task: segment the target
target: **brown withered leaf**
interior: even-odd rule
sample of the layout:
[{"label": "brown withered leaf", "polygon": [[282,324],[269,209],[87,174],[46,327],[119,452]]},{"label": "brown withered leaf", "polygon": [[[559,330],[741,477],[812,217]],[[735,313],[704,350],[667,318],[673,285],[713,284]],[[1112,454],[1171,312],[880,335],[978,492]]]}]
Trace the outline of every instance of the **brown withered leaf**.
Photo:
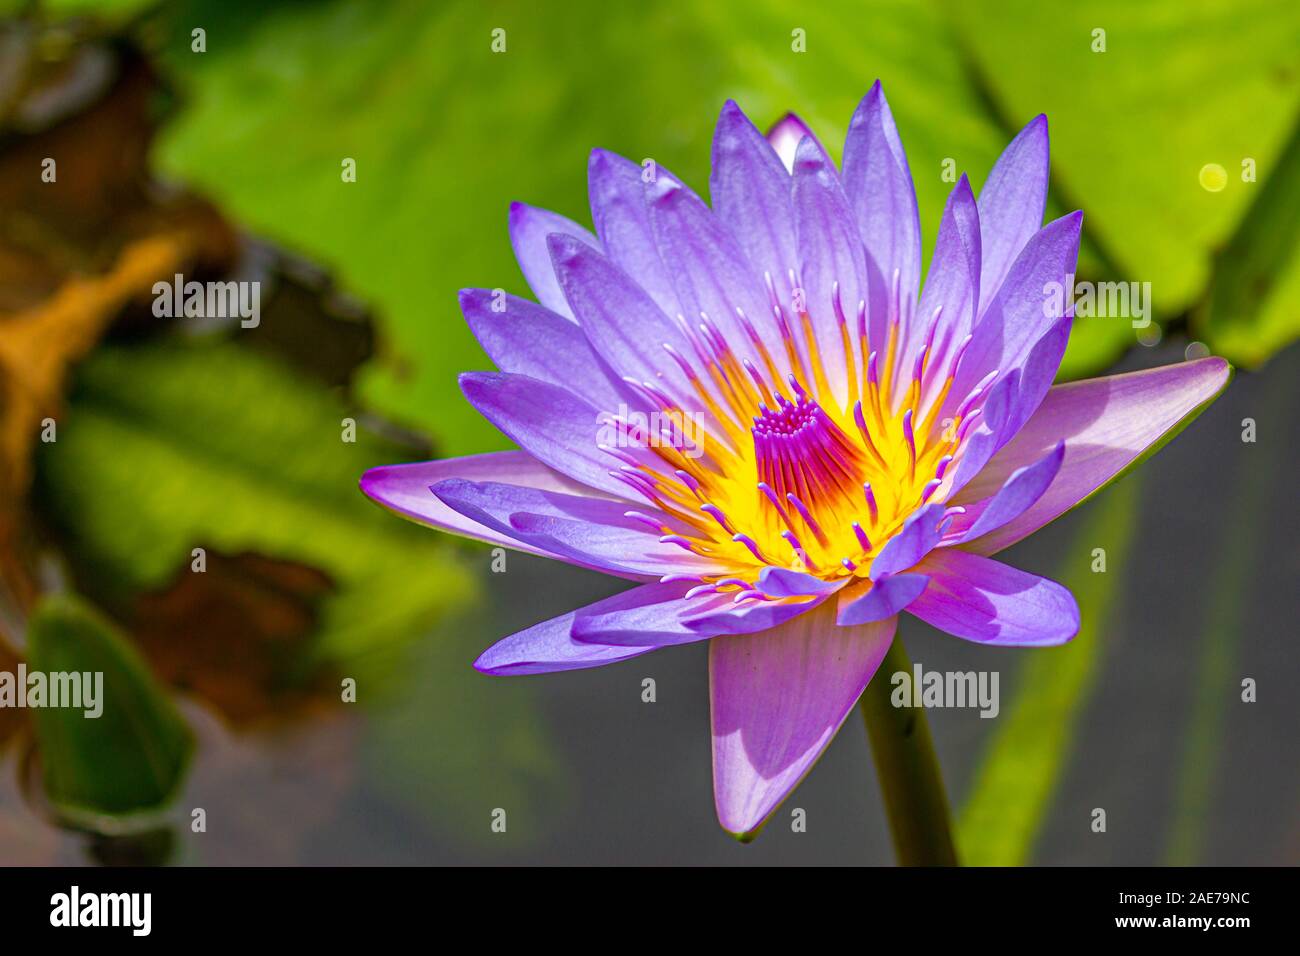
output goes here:
[{"label": "brown withered leaf", "polygon": [[[16,708],[6,707],[0,707],[0,754],[4,751],[6,745],[13,737],[22,725],[25,712]],[[7,648],[4,643],[0,641],[0,673],[16,673],[20,658],[15,653]]]},{"label": "brown withered leaf", "polygon": [[269,717],[289,717],[314,707],[331,706],[339,702],[337,677],[318,668],[304,669],[317,623],[318,605],[334,588],[328,576],[312,567],[255,554],[224,555],[207,549],[206,570],[198,574],[188,564],[180,569],[167,589],[138,596],[125,621],[160,679],[180,690],[202,698],[234,725],[243,725]]}]

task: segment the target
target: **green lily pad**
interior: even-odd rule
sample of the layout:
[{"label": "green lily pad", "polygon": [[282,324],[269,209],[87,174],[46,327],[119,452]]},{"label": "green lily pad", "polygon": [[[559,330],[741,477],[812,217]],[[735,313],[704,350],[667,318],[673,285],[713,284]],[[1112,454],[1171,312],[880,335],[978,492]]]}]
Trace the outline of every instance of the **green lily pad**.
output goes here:
[{"label": "green lily pad", "polygon": [[65,675],[81,687],[79,706],[45,706],[32,711],[35,736],[40,749],[46,795],[57,811],[81,824],[102,825],[102,817],[116,818],[162,810],[177,791],[193,748],[192,736],[164,689],[159,686],[137,651],[106,621],[73,596],[51,596],[40,602],[29,622],[27,671],[42,674],[52,689],[56,675]]}]

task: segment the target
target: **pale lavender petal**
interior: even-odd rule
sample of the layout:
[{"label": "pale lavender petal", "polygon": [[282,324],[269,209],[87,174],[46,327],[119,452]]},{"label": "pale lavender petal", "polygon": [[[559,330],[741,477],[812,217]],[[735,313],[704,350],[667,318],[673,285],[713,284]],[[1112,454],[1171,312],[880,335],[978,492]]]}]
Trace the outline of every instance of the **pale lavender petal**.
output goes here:
[{"label": "pale lavender petal", "polygon": [[471,330],[491,360],[500,371],[521,374],[564,387],[600,408],[616,408],[620,393],[606,375],[601,374],[596,366],[596,357],[581,329],[572,321],[528,300],[483,289],[467,289],[460,292],[460,305]]},{"label": "pale lavender petal", "polygon": [[[933,353],[927,357],[926,368],[947,369],[957,349],[974,326],[979,297],[981,260],[981,225],[975,201],[967,178],[964,173],[948,198],[940,224],[934,251],[915,319],[907,328],[898,368],[909,371],[927,343],[933,341]],[[927,377],[932,381],[927,396],[937,390],[947,375],[939,374]],[[900,389],[905,390],[909,383],[908,376],[898,376]],[[939,331],[930,339],[937,311]]]},{"label": "pale lavender petal", "polygon": [[1074,212],[1043,227],[1025,246],[987,310],[975,326],[972,339],[962,355],[947,401],[943,417],[978,383],[989,373],[996,370],[1004,375],[1022,366],[1034,345],[1066,314],[1064,296],[1052,296],[1047,290],[1053,282],[1063,287],[1076,266],[1082,217],[1082,212]]},{"label": "pale lavender petal", "polygon": [[871,309],[871,343],[883,343],[887,325],[886,304],[892,289],[895,270],[899,273],[905,321],[915,304],[921,272],[921,232],[914,186],[903,147],[879,80],[860,103],[851,121],[845,142],[842,179],[865,246],[879,274],[873,278]]},{"label": "pale lavender petal", "polygon": [[[664,346],[669,345],[680,355],[689,355],[691,348],[680,329],[631,278],[602,255],[572,238],[556,235],[550,241],[554,268],[581,328],[612,374],[619,377],[628,376],[638,381],[668,386],[668,394],[689,410],[699,411],[703,408],[696,392]],[[616,403],[600,408],[611,413],[619,409]]]},{"label": "pale lavender petal", "polygon": [[793,199],[798,231],[801,276],[807,309],[817,342],[817,347],[834,399],[841,408],[848,404],[848,378],[841,319],[856,342],[858,303],[868,297],[865,253],[849,204],[833,165],[812,139],[805,139],[797,149],[793,175]]},{"label": "pale lavender petal", "polygon": [[572,315],[553,271],[546,241],[548,235],[555,233],[570,235],[599,250],[599,241],[591,232],[569,219],[557,213],[516,202],[510,206],[509,229],[512,246],[521,270],[539,302],[547,308],[568,318]]},{"label": "pale lavender petal", "polygon": [[899,532],[886,543],[871,564],[870,575],[873,579],[895,574],[915,566],[941,539],[940,524],[944,516],[945,508],[942,503],[932,502],[909,515]]},{"label": "pale lavender petal", "polygon": [[896,618],[856,627],[835,627],[833,604],[829,604],[770,631],[754,635],[716,638],[710,643],[710,681],[715,803],[721,826],[743,840],[751,840],[770,815],[804,777],[829,744],[880,665],[893,639]]},{"label": "pale lavender petal", "polygon": [[1073,316],[1068,315],[1060,319],[1034,344],[1020,369],[1015,395],[1009,398],[1006,420],[1003,424],[998,441],[999,448],[1011,439],[1034,413],[1051,387],[1060,367],[1072,328]]},{"label": "pale lavender petal", "polygon": [[987,400],[977,404],[982,410],[979,421],[963,442],[956,466],[950,468],[936,496],[944,501],[953,498],[984,469],[997,450],[1004,444],[1003,437],[1011,406],[1019,387],[1020,370],[1013,370],[1010,375],[997,381],[988,392]]},{"label": "pale lavender petal", "polygon": [[[505,373],[463,373],[459,380],[463,392],[472,405],[508,437],[544,464],[584,484],[617,497],[626,495],[628,486],[608,473],[618,467],[619,461],[600,449],[597,443],[606,414],[566,389],[525,376]],[[621,449],[635,457],[636,449]]]},{"label": "pale lavender petal", "polygon": [[966,513],[956,518],[952,527],[942,543],[946,547],[969,541],[1001,527],[1022,514],[1044,494],[1059,472],[1065,453],[1065,442],[1061,441],[1056,447],[1037,462],[1017,469],[991,498],[968,505]]},{"label": "pale lavender petal", "polygon": [[1077,633],[1080,621],[1078,606],[1071,592],[1060,584],[982,556],[957,550],[938,550],[927,557],[918,568],[931,578],[927,589],[907,607],[908,612],[947,633],[979,643],[1014,646],[1047,646],[1065,643]]},{"label": "pale lavender petal", "polygon": [[[486,650],[474,663],[475,668],[484,673],[496,675],[520,675],[546,673],[594,667],[632,658],[656,649],[655,645],[632,646],[628,645],[613,646],[575,640],[571,635],[574,620],[581,611],[572,611],[516,633],[499,641]],[[581,610],[594,611],[624,597],[621,593]]]},{"label": "pale lavender petal", "polygon": [[588,168],[589,197],[595,228],[607,256],[648,293],[662,311],[671,317],[682,311],[675,289],[660,256],[650,223],[642,177],[645,173],[642,166],[609,151],[596,149],[591,152]]},{"label": "pale lavender petal", "polygon": [[1040,229],[1045,208],[1049,175],[1049,142],[1047,117],[1040,115],[1029,122],[999,157],[980,192],[978,204],[983,243],[980,312],[984,310],[996,294],[1013,263],[1025,245]]},{"label": "pale lavender petal", "polygon": [[736,312],[739,308],[754,329],[765,339],[783,377],[790,371],[759,271],[747,258],[728,230],[692,191],[661,167],[654,181],[645,185],[652,224],[663,261],[674,281],[685,317],[693,330],[700,322],[704,312],[739,358],[750,359],[758,369],[765,366]]},{"label": "pale lavender petal", "polygon": [[760,573],[757,588],[768,596],[779,598],[825,594],[840,587],[841,583],[821,579],[806,573],[773,566],[763,568]]},{"label": "pale lavender petal", "polygon": [[[630,503],[541,490],[507,484],[450,479],[434,484],[430,490],[447,506],[479,524],[545,554],[582,566],[624,576],[657,577],[671,573],[720,573],[724,568],[669,543],[660,543],[661,534],[684,531],[677,520],[647,504],[632,508]],[[630,509],[658,521],[665,530],[656,533],[643,521],[627,516]]]},{"label": "pale lavender petal", "polygon": [[737,604],[734,592],[684,598],[662,590],[663,585],[645,585],[624,593],[622,602],[615,602],[596,610],[580,612],[574,623],[573,634],[575,639],[615,645],[665,645],[687,643],[722,635],[748,634],[766,630],[809,612],[824,600],[824,596],[782,600],[747,600]]},{"label": "pale lavender petal", "polygon": [[646,526],[625,517],[622,525],[609,521],[603,523],[522,512],[510,516],[509,524],[514,533],[527,542],[575,562],[595,566],[616,573],[660,576],[670,574],[719,574],[728,570],[728,565],[687,551],[670,542],[664,542]]},{"label": "pale lavender petal", "polygon": [[549,468],[524,451],[505,451],[443,460],[376,467],[366,472],[359,481],[362,492],[382,506],[409,520],[458,535],[539,554],[542,550],[519,542],[512,536],[487,527],[448,507],[431,492],[430,486],[443,480],[461,478],[476,481],[496,481],[561,493],[596,495],[594,491]]},{"label": "pale lavender petal", "polygon": [[816,137],[808,126],[794,113],[787,113],[770,128],[766,137],[788,172],[793,170],[794,158],[799,143],[805,137],[809,137],[816,141]]},{"label": "pale lavender petal", "polygon": [[[794,214],[791,202],[790,175],[771,145],[734,102],[729,99],[722,109],[713,140],[710,197],[714,214],[728,228],[751,263],[760,273],[769,272],[783,303],[790,300],[788,272],[798,266]],[[767,316],[752,316],[753,321],[766,321]]]},{"label": "pale lavender petal", "polygon": [[994,494],[1017,469],[1037,461],[1061,440],[1066,442],[1065,454],[1057,476],[1047,490],[1027,511],[993,532],[962,546],[963,550],[991,555],[1023,538],[1080,503],[1170,440],[1220,393],[1230,380],[1231,367],[1221,358],[1213,357],[1149,370],[1054,386],[1020,433],[997,453],[975,480],[966,487],[955,503],[980,500]]},{"label": "pale lavender petal", "polygon": [[878,580],[860,582],[841,591],[838,598],[836,623],[841,626],[865,624],[893,617],[908,606],[925,590],[928,580],[924,574],[901,573],[883,577]]}]

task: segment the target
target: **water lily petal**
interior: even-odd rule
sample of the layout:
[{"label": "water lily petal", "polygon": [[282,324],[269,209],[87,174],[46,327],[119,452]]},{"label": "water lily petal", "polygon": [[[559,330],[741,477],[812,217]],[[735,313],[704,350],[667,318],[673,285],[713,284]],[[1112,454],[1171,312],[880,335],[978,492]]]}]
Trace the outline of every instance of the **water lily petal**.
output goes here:
[{"label": "water lily petal", "polygon": [[623,601],[580,612],[574,623],[574,639],[614,645],[667,645],[693,642],[721,635],[749,634],[767,630],[810,611],[822,602],[823,596],[782,600],[748,600],[736,604],[735,591],[687,598],[660,590],[661,585],[644,585],[623,593]]},{"label": "water lily petal", "polygon": [[[544,464],[584,484],[617,497],[625,496],[629,490],[627,485],[610,474],[619,462],[598,447],[597,441],[606,413],[564,388],[522,375],[503,373],[463,373],[459,380],[463,392],[472,405],[508,437]],[[635,457],[639,449],[622,449]]]},{"label": "water lily petal", "polygon": [[1045,209],[1049,175],[1049,142],[1047,116],[1039,115],[1029,122],[1001,154],[980,191],[978,203],[983,252],[980,286],[980,313],[984,311],[995,296],[1012,265],[1029,239],[1040,230]]},{"label": "water lily petal", "polygon": [[571,320],[528,300],[483,289],[465,289],[459,295],[462,311],[475,337],[498,369],[505,372],[522,374],[566,388],[600,408],[615,408],[620,394],[607,376],[598,372],[595,355],[581,329]]},{"label": "water lily petal", "polygon": [[901,573],[882,577],[877,580],[866,580],[841,590],[838,598],[836,623],[841,626],[865,624],[893,617],[914,601],[926,588],[929,579],[924,574]]},{"label": "water lily petal", "polygon": [[671,317],[682,311],[673,284],[660,256],[651,227],[642,179],[643,167],[608,150],[594,149],[590,155],[588,167],[589,197],[595,228],[607,256],[646,291],[664,313]]},{"label": "water lily petal", "polygon": [[980,643],[1016,646],[1047,646],[1065,643],[1079,631],[1079,610],[1071,592],[1061,585],[986,557],[957,550],[940,550],[929,555],[918,568],[931,578],[927,589],[908,606],[908,612],[947,633]]},{"label": "water lily petal", "polygon": [[1067,313],[1064,294],[1056,298],[1046,291],[1053,282],[1063,287],[1076,267],[1082,218],[1082,212],[1074,212],[1048,224],[1031,238],[1013,264],[998,292],[974,328],[971,341],[963,354],[945,405],[945,416],[990,372],[997,371],[1004,376],[1023,365],[1035,344]]},{"label": "water lily petal", "polygon": [[963,487],[977,476],[1003,444],[1002,438],[1013,400],[1018,391],[1020,376],[1019,370],[1013,370],[1010,374],[994,383],[987,393],[987,398],[976,405],[981,409],[981,417],[972,431],[963,441],[960,455],[955,468],[950,468],[936,497],[941,497],[946,500],[955,498]]},{"label": "water lily petal", "polygon": [[[798,265],[794,214],[791,202],[790,175],[771,145],[734,102],[728,100],[721,112],[713,140],[710,197],[714,214],[729,230],[754,267],[770,274],[782,302],[790,300],[788,273]],[[752,316],[753,321],[766,320],[767,316]]]},{"label": "water lily petal", "polygon": [[492,544],[508,546],[532,553],[543,554],[541,549],[521,543],[512,536],[490,528],[448,507],[430,490],[430,486],[444,480],[458,478],[474,481],[497,481],[553,492],[596,495],[592,490],[547,467],[524,451],[504,451],[443,460],[383,466],[370,469],[359,479],[362,492],[382,506],[405,518],[427,526]]},{"label": "water lily petal", "polygon": [[941,503],[933,502],[912,513],[904,522],[901,530],[888,541],[876,556],[870,567],[870,577],[876,580],[914,567],[941,539],[940,524],[944,516],[945,508]]},{"label": "water lily petal", "polygon": [[725,570],[716,564],[659,539],[666,532],[652,530],[645,521],[627,515],[634,510],[671,531],[680,532],[680,522],[646,504],[633,509],[629,503],[498,483],[450,479],[435,483],[430,490],[448,507],[487,528],[540,552],[585,567],[625,576],[656,577],[671,573],[704,573]]},{"label": "water lily petal", "polygon": [[554,274],[546,241],[548,234],[559,233],[569,235],[599,250],[599,241],[590,231],[558,213],[517,202],[510,206],[509,233],[517,261],[529,285],[540,303],[549,309],[568,318],[573,317]]},{"label": "water lily petal", "polygon": [[787,597],[819,595],[836,590],[843,585],[839,582],[823,580],[807,573],[773,566],[762,568],[759,576],[757,588],[767,596],[780,598]]},{"label": "water lily petal", "polygon": [[834,736],[878,668],[892,641],[896,618],[856,627],[834,627],[834,606],[829,603],[780,627],[755,635],[715,638],[711,643],[709,660],[715,801],[720,825],[743,840],[752,839],[765,821],[808,772]]},{"label": "water lily petal", "polygon": [[[981,225],[975,200],[967,178],[964,173],[948,198],[940,224],[934,252],[915,319],[907,328],[897,367],[906,374],[897,376],[900,391],[907,388],[914,363],[928,342],[932,342],[932,352],[926,359],[926,368],[940,370],[942,374],[927,375],[924,404],[928,405],[931,397],[943,383],[956,351],[974,326],[979,302],[981,273]],[[939,327],[931,340],[937,310]]]},{"label": "water lily petal", "polygon": [[787,113],[767,131],[766,137],[788,172],[792,172],[795,153],[801,140],[806,137],[812,138],[816,143],[816,138],[811,129],[795,113]]},{"label": "water lily petal", "polygon": [[799,270],[807,312],[816,339],[818,353],[836,404],[843,408],[848,402],[847,360],[860,361],[852,352],[845,356],[845,331],[851,344],[858,340],[857,325],[858,303],[866,301],[869,293],[864,248],[846,196],[835,168],[814,140],[806,139],[797,148],[793,174],[793,197],[800,255]]},{"label": "water lily petal", "polygon": [[600,523],[565,517],[518,512],[510,516],[509,527],[522,540],[577,563],[598,567],[611,572],[659,576],[670,574],[719,574],[728,571],[728,566],[660,539],[660,535],[630,519],[623,519],[623,525],[612,521]]},{"label": "water lily petal", "polygon": [[878,274],[872,277],[870,342],[883,343],[887,334],[887,304],[892,292],[894,272],[899,272],[903,311],[901,317],[906,322],[915,305],[921,272],[921,231],[913,183],[902,142],[878,80],[860,103],[851,120],[845,142],[842,180],[863,240]]},{"label": "water lily petal", "polygon": [[1060,367],[1071,331],[1073,316],[1067,315],[1054,323],[1031,348],[1023,364],[1018,370],[1019,376],[1014,395],[1009,396],[1006,416],[1000,431],[997,444],[1001,447],[1014,436],[1037,409],[1051,387]]},{"label": "water lily petal", "polygon": [[972,503],[964,514],[956,518],[942,545],[946,547],[972,540],[1001,527],[1022,514],[1042,496],[1058,474],[1065,452],[1065,442],[1061,442],[1035,463],[1019,468],[1013,472],[995,495],[981,502]]},{"label": "water lily petal", "polygon": [[[682,370],[664,349],[666,343],[683,355],[689,354],[691,348],[680,329],[630,277],[598,252],[570,237],[555,235],[550,238],[550,247],[556,275],[579,323],[596,353],[602,358],[613,375],[666,386],[670,396],[694,411],[702,408],[694,390]],[[614,412],[618,405],[610,405],[601,410]]]},{"label": "water lily petal", "polygon": [[1054,386],[1024,428],[991,459],[980,475],[964,489],[957,503],[976,501],[994,494],[1017,469],[1038,460],[1062,438],[1067,445],[1060,469],[1047,491],[1024,513],[991,533],[962,545],[963,550],[988,555],[1011,545],[1083,501],[1173,437],[1220,393],[1230,379],[1231,367],[1222,358],[1212,357],[1148,370]]},{"label": "water lily petal", "polygon": [[[474,663],[475,670],[494,675],[522,675],[554,672],[595,667],[635,657],[656,649],[655,645],[632,646],[626,645],[613,646],[575,640],[571,635],[575,618],[581,611],[572,611],[516,633],[497,642],[485,651]],[[588,606],[583,611],[595,611],[624,597],[622,593]],[[646,585],[670,590],[673,585]]]},{"label": "water lily petal", "polygon": [[686,320],[694,330],[704,313],[739,359],[748,359],[761,369],[764,365],[736,311],[740,310],[758,334],[762,335],[783,376],[790,371],[759,270],[749,260],[727,228],[689,187],[660,167],[654,180],[645,185],[651,220],[660,253],[674,283]]}]

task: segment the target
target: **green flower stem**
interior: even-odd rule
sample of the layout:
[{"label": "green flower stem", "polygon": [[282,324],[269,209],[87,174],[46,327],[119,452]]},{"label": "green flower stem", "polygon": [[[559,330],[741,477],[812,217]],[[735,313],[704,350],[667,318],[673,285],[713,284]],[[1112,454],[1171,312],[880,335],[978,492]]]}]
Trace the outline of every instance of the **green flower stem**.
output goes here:
[{"label": "green flower stem", "polygon": [[923,708],[894,707],[890,700],[893,687],[891,676],[898,671],[912,675],[912,665],[900,640],[897,636],[861,699],[861,706],[884,799],[896,855],[900,866],[958,865],[948,804],[926,717]]}]

